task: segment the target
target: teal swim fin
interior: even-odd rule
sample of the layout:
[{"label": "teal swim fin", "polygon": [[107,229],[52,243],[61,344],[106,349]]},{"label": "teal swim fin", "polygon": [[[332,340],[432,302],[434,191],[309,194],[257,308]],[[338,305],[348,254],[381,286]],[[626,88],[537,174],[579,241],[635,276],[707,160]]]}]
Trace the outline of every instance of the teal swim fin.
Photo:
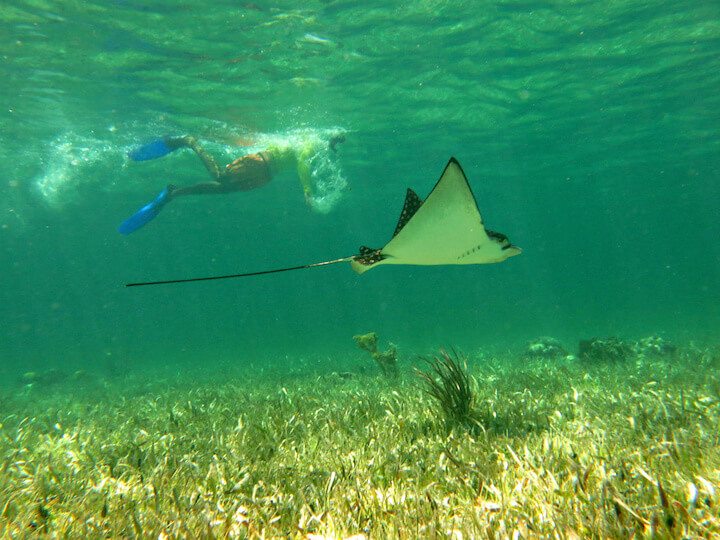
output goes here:
[{"label": "teal swim fin", "polygon": [[157,195],[154,200],[147,204],[126,220],[118,227],[118,231],[122,234],[127,235],[143,227],[158,215],[163,206],[169,201],[170,187],[168,186]]}]

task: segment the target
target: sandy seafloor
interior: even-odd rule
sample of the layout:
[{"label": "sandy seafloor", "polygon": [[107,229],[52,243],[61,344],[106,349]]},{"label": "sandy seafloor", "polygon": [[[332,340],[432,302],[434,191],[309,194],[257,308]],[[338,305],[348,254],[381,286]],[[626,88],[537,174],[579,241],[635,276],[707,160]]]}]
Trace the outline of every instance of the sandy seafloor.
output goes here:
[{"label": "sandy seafloor", "polygon": [[302,362],[289,372],[285,364],[170,374],[95,374],[27,373],[22,388],[3,389],[2,458],[2,534],[13,538],[30,536],[194,538],[203,537],[388,538],[559,537],[712,537],[720,533],[718,506],[719,350],[676,348],[654,337],[626,347],[627,357],[568,356],[538,357],[538,341],[522,355],[451,355],[468,373],[473,399],[466,420],[447,415],[416,370],[431,372],[430,358],[417,362],[413,373],[402,359],[399,375],[386,377],[368,355],[347,361],[339,372]]}]

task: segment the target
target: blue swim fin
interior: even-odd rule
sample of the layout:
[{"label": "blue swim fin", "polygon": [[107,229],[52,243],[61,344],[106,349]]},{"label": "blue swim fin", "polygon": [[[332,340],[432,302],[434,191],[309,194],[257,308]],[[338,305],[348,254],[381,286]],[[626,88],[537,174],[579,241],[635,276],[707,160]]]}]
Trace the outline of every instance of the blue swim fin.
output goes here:
[{"label": "blue swim fin", "polygon": [[167,203],[169,199],[170,187],[168,186],[158,194],[154,200],[147,204],[126,220],[118,227],[118,231],[122,234],[127,235],[143,227],[158,215],[163,206]]},{"label": "blue swim fin", "polygon": [[165,156],[178,148],[176,145],[168,144],[168,140],[164,138],[161,138],[142,145],[134,149],[128,153],[128,157],[134,161],[143,161],[155,159]]}]

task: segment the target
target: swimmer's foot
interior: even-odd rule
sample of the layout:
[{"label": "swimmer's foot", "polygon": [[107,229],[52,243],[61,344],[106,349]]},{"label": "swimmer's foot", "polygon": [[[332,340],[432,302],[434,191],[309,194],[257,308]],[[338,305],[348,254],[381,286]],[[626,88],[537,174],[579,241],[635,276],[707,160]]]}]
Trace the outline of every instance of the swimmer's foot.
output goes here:
[{"label": "swimmer's foot", "polygon": [[189,147],[194,143],[194,138],[187,136],[182,137],[165,137],[153,140],[130,151],[128,155],[131,160],[136,161],[143,161],[156,159],[164,156],[180,148]]},{"label": "swimmer's foot", "polygon": [[171,186],[167,186],[151,201],[126,220],[118,227],[118,231],[122,234],[127,235],[143,227],[157,216],[165,204],[170,201],[171,190]]},{"label": "swimmer's foot", "polygon": [[190,136],[183,136],[179,137],[166,137],[163,139],[168,146],[173,150],[181,148],[192,148],[197,142],[195,138]]}]

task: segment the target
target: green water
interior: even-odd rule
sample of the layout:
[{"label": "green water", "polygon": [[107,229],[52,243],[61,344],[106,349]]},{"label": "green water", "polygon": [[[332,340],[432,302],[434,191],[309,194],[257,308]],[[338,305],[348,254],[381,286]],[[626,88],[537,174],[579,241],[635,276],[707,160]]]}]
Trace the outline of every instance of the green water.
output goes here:
[{"label": "green water", "polygon": [[[533,336],[556,335],[572,349],[580,338],[606,334],[630,339],[656,333],[678,342],[717,343],[720,324],[720,224],[720,3],[681,1],[451,2],[310,1],[306,2],[34,1],[6,1],[0,9],[0,92],[2,136],[0,151],[0,369],[5,375],[46,367],[124,370],[272,361],[293,365],[310,361],[333,366],[356,354],[351,335],[373,329],[407,355],[453,344],[466,350],[520,348]],[[125,290],[128,281],[259,270],[351,255],[360,245],[381,246],[393,231],[406,186],[426,196],[450,156],[457,156],[466,171],[488,226],[509,236],[525,253],[499,265],[466,267],[384,267],[357,277],[345,265],[243,280]],[[174,201],[149,226],[126,238],[117,233],[116,226],[170,182],[184,186],[207,178],[189,151],[148,163],[131,163],[125,154],[137,144],[165,134],[191,133],[205,141],[224,163],[233,159],[238,139],[277,139],[299,132],[324,133],[335,130],[348,133],[327,174],[348,184],[325,214],[306,207],[298,181],[289,175],[253,192]]]}]

